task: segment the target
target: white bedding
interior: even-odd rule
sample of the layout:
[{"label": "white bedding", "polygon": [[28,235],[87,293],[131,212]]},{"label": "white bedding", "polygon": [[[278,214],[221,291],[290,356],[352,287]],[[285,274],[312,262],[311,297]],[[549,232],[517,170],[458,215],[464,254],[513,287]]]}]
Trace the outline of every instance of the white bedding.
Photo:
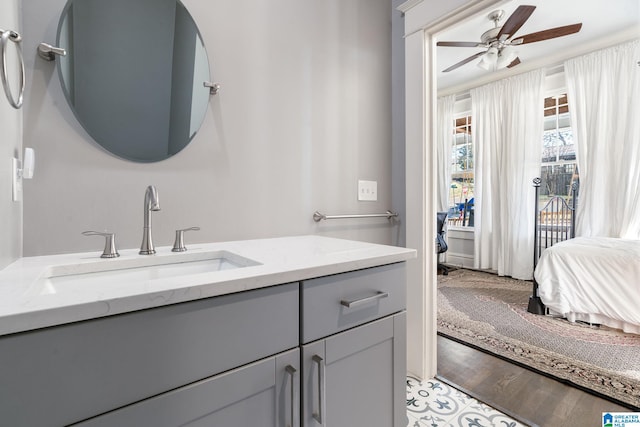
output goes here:
[{"label": "white bedding", "polygon": [[633,333],[640,334],[640,240],[594,237],[579,237],[559,243],[543,251],[534,273],[539,289],[539,295],[543,303],[553,312],[560,314],[571,321],[582,321],[601,324]]}]

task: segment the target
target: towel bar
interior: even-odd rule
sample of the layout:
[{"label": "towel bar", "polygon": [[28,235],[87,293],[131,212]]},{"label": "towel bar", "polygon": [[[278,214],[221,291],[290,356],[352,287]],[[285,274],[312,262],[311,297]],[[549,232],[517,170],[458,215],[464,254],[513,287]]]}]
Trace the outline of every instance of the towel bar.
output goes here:
[{"label": "towel bar", "polygon": [[[0,29],[0,64],[1,72],[0,76],[8,102],[13,108],[17,109],[21,108],[23,101],[23,97],[25,86],[25,74],[24,63],[21,46],[22,37],[17,32],[10,30],[4,30]],[[9,86],[9,80],[6,59],[6,53],[8,42],[9,40],[16,44],[18,59],[20,83],[19,93],[17,99],[14,98]]]},{"label": "towel bar", "polygon": [[322,220],[337,219],[363,218],[372,218],[385,217],[390,220],[394,218],[398,217],[398,214],[389,210],[385,213],[367,214],[336,215],[326,215],[321,213],[317,211],[313,214],[314,221],[318,222]]}]

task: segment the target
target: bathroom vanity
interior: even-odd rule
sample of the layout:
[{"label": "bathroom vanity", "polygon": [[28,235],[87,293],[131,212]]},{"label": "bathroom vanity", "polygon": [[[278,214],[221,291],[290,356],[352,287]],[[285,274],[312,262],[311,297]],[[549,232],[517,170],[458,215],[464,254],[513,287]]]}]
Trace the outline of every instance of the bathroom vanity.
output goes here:
[{"label": "bathroom vanity", "polygon": [[[146,258],[126,249],[118,261],[97,259],[98,254],[75,254],[21,259],[0,272],[0,417],[3,425],[22,426],[145,426],[337,426],[363,425],[384,427],[405,425],[406,340],[406,261],[416,255],[414,250],[315,236],[298,237],[196,245],[185,254],[170,254],[170,248],[158,248],[158,254]],[[212,253],[234,265],[211,271]],[[175,265],[174,273],[161,274],[166,265]]]}]

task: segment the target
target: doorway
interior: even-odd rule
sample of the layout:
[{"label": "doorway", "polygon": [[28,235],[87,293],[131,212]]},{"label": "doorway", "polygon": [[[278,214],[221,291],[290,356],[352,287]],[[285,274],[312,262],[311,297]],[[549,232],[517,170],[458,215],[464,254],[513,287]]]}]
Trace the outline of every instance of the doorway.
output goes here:
[{"label": "doorway", "polygon": [[436,65],[434,36],[446,28],[489,8],[505,2],[505,0],[461,0],[446,2],[426,2],[422,0],[409,0],[399,8],[405,15],[405,53],[406,167],[406,245],[418,251],[418,258],[408,263],[408,353],[407,368],[410,373],[421,378],[431,378],[437,373],[437,329],[436,316],[437,312],[436,259],[434,244],[436,233],[436,181],[435,124],[437,87],[435,79],[435,69]]}]

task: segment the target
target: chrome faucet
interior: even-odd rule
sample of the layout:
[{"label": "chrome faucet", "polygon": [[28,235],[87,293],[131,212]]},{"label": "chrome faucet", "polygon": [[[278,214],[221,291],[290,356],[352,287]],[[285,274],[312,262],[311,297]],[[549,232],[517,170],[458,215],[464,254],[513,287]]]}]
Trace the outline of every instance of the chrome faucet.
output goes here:
[{"label": "chrome faucet", "polygon": [[144,202],[144,217],[143,238],[139,254],[144,255],[156,254],[152,239],[151,226],[151,211],[158,211],[160,210],[158,194],[156,189],[152,184],[146,188]]}]

